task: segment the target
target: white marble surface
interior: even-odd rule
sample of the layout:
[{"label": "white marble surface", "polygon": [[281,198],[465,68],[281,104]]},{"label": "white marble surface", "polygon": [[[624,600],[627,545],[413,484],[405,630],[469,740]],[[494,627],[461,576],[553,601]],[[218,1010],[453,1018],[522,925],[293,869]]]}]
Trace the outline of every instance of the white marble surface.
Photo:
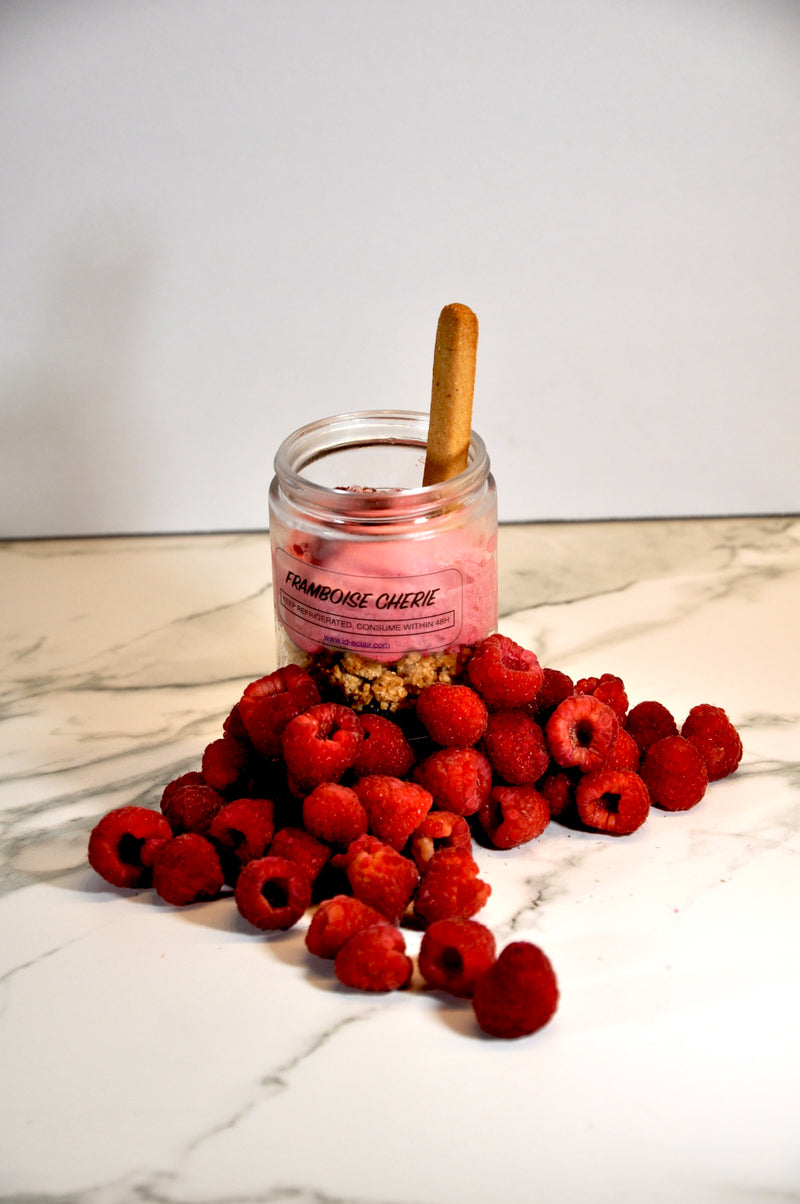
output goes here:
[{"label": "white marble surface", "polygon": [[277,1201],[419,1204],[518,1202],[743,1204],[800,1199],[800,940],[800,796],[798,792],[800,519],[775,519],[512,526],[501,531],[501,629],[575,676],[612,671],[624,677],[632,702],[656,696],[680,718],[697,701],[722,704],[741,731],[745,750],[741,768],[687,814],[654,813],[634,836],[617,840],[551,825],[537,842],[510,853],[477,852],[494,892],[482,915],[502,943],[520,935],[539,942],[553,960],[563,995],[549,1026],[522,1042],[496,1042],[478,1036],[469,1008],[420,989],[371,998],[338,987],[327,966],[305,956],[302,929],[267,938],[245,928],[228,899],[176,910],[145,893],[108,890],[85,864],[86,837],[100,814],[127,801],[155,802],[166,779],[196,763],[246,681],[272,668],[273,643],[267,537],[254,534],[13,543],[0,547],[3,664],[0,759],[2,1009],[0,1013],[0,1200],[52,1204],[272,1204]]}]

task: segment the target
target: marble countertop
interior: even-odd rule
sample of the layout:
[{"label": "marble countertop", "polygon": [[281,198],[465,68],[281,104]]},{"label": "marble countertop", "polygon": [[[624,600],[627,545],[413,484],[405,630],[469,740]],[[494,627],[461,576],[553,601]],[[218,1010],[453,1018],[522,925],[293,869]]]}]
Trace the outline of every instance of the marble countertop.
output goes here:
[{"label": "marble countertop", "polygon": [[561,990],[560,1010],[543,1030],[518,1042],[499,1042],[479,1036],[469,1007],[420,988],[373,998],[346,990],[305,951],[302,928],[268,938],[243,925],[230,898],[177,910],[152,894],[108,888],[85,863],[87,836],[100,814],[126,802],[156,804],[166,780],[193,767],[247,681],[275,667],[267,536],[255,534],[16,542],[0,546],[3,675],[0,720],[0,952],[2,956],[0,1200],[48,1204],[262,1204],[294,1200],[316,1204],[472,1204],[517,1202],[734,1204],[800,1199],[800,767],[800,641],[800,518],[509,526],[501,529],[501,629],[574,677],[613,671],[624,679],[631,702],[657,697],[679,718],[698,701],[723,705],[743,735],[742,767],[686,814],[654,813],[633,836],[617,839],[552,825],[521,850],[475,853],[494,892],[481,915],[502,944],[520,936],[540,944],[554,963]]}]

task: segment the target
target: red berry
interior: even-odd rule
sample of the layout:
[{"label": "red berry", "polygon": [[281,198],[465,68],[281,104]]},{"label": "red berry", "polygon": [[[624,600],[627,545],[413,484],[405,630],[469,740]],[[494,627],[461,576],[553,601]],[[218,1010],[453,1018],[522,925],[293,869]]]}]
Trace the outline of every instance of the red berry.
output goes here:
[{"label": "red berry", "polygon": [[344,867],[354,896],[372,907],[393,923],[398,923],[405,912],[419,881],[419,872],[413,861],[403,856],[389,845],[371,836],[365,836],[354,842],[339,863]]},{"label": "red berry", "polygon": [[491,887],[478,877],[479,868],[468,850],[454,847],[442,849],[434,854],[428,862],[419,884],[414,901],[414,916],[426,926],[437,920],[454,918],[461,919],[471,918],[483,907],[491,893]]},{"label": "red berry", "polygon": [[432,794],[435,807],[465,816],[475,814],[490,793],[492,782],[492,770],[488,760],[482,753],[473,748],[450,747],[436,750],[415,770],[414,779]]},{"label": "red berry", "polygon": [[128,888],[151,885],[153,859],[157,850],[172,838],[172,831],[166,818],[160,813],[148,808],[130,805],[118,808],[103,816],[91,832],[88,848],[88,862],[100,876],[114,886]]},{"label": "red berry", "polygon": [[602,676],[579,679],[575,684],[574,693],[579,694],[590,694],[610,706],[617,716],[620,722],[624,721],[628,708],[628,700],[623,681],[618,677],[611,674],[603,674]]},{"label": "red berry", "polygon": [[320,701],[318,688],[309,675],[297,665],[290,664],[249,684],[246,688],[237,706],[237,717],[257,751],[265,756],[276,756],[280,754],[282,732],[290,720]]},{"label": "red berry", "polygon": [[328,844],[346,847],[359,837],[367,832],[368,826],[367,812],[354,790],[339,783],[325,782],[315,787],[302,803],[303,823],[308,832]]},{"label": "red berry", "polygon": [[163,814],[166,814],[167,808],[171,799],[179,790],[188,785],[197,785],[202,786],[207,784],[201,772],[197,771],[191,771],[186,773],[182,774],[168,782],[163,791],[160,801],[160,808]]},{"label": "red berry", "polygon": [[562,767],[579,767],[584,773],[600,767],[616,740],[619,727],[617,716],[609,706],[590,695],[576,695],[571,696],[560,703],[547,722],[545,733],[548,747],[554,760]]},{"label": "red berry", "polygon": [[337,781],[355,761],[363,735],[363,729],[357,715],[348,707],[333,703],[319,703],[291,719],[284,729],[281,739],[283,754],[289,776],[298,788],[307,793],[323,781]]},{"label": "red berry", "polygon": [[620,727],[616,739],[603,763],[603,769],[623,769],[637,771],[640,763],[640,755],[638,746],[633,738],[624,728]]},{"label": "red berry", "polygon": [[464,817],[451,812],[437,810],[429,812],[419,827],[412,835],[409,848],[412,856],[419,869],[423,870],[434,854],[442,848],[449,847],[465,848],[470,852],[472,845],[472,837],[470,829]]},{"label": "red berry", "polygon": [[404,937],[398,928],[384,923],[358,931],[346,942],[335,956],[334,969],[336,976],[343,985],[359,990],[381,992],[402,989],[410,982],[413,970],[413,963],[407,955]]},{"label": "red berry", "polygon": [[476,646],[468,663],[466,673],[469,683],[481,696],[490,709],[509,709],[521,707],[534,701],[542,685],[544,674],[538,659],[534,653],[525,649],[508,637],[494,633],[482,641]]},{"label": "red berry", "polygon": [[642,757],[651,744],[667,736],[678,734],[678,728],[674,718],[665,706],[659,702],[650,700],[639,703],[630,710],[625,721],[625,728],[634,739]]},{"label": "red berry", "polygon": [[241,866],[251,860],[264,856],[274,836],[274,807],[271,800],[241,798],[224,805],[213,818],[207,834],[220,852],[228,881],[237,877]]},{"label": "red berry", "polygon": [[357,780],[354,789],[367,814],[369,832],[400,852],[432,806],[432,795],[416,783],[384,775],[370,775]]},{"label": "red berry", "polygon": [[270,846],[268,855],[292,861],[301,867],[312,886],[331,856],[329,847],[302,827],[286,826],[277,831]]},{"label": "red berry", "polygon": [[574,776],[565,770],[551,769],[537,782],[537,789],[547,800],[551,817],[561,816],[574,800],[575,794],[575,785]]},{"label": "red berry", "polygon": [[405,777],[410,771],[414,763],[414,753],[404,733],[398,724],[384,716],[372,714],[361,714],[360,720],[364,733],[364,738],[360,745],[352,769],[355,776],[360,777],[372,774],[384,774],[396,777]]},{"label": "red berry", "polygon": [[648,816],[650,807],[650,797],[647,787],[638,774],[630,770],[613,770],[605,767],[582,777],[576,788],[576,802],[580,818],[588,827],[615,835],[626,835],[632,833],[642,825]]},{"label": "red berry", "polygon": [[243,743],[227,734],[206,746],[202,758],[202,777],[208,785],[219,791],[223,791],[237,782],[246,770],[248,762],[248,749]]},{"label": "red berry", "polygon": [[550,807],[548,801],[537,789],[529,785],[516,786],[498,785],[492,789],[489,799],[478,813],[479,822],[491,845],[499,849],[511,849],[538,837],[546,828],[550,819]]},{"label": "red berry", "polygon": [[270,855],[250,862],[241,870],[235,889],[235,902],[240,913],[249,923],[262,930],[286,930],[296,924],[309,906],[311,898],[311,884],[303,868],[296,863],[283,857]]},{"label": "red berry", "polygon": [[549,716],[558,704],[575,692],[573,681],[567,674],[550,667],[544,667],[543,672],[543,678],[542,685],[532,702],[528,706],[528,710],[540,724],[544,724]]},{"label": "red berry", "polygon": [[210,786],[189,784],[180,787],[162,796],[162,810],[175,834],[191,832],[203,835],[207,833],[214,817],[224,804],[225,800],[221,794]]},{"label": "red berry", "polygon": [[556,979],[551,963],[541,949],[529,942],[517,941],[506,946],[497,959],[475,982],[472,1004],[478,1023],[483,1031],[494,1037],[512,1039],[532,1034],[548,1022],[557,1008],[559,993]]},{"label": "red berry", "polygon": [[670,811],[681,811],[690,809],[704,797],[708,783],[708,775],[703,757],[690,742],[679,734],[663,738],[650,745],[644,757],[640,772],[655,805]]},{"label": "red berry", "polygon": [[699,704],[691,709],[681,729],[681,735],[696,747],[705,761],[710,782],[719,780],[733,773],[740,763],[743,753],[741,738],[723,709],[709,704]]},{"label": "red berry", "polygon": [[496,946],[494,936],[488,928],[477,921],[468,919],[443,919],[433,923],[426,929],[421,941],[418,960],[419,969],[428,986],[465,999],[472,996],[476,979],[492,965],[496,957]]},{"label": "red berry", "polygon": [[170,905],[181,906],[216,897],[224,884],[224,877],[219,855],[209,840],[197,833],[184,833],[167,842],[156,856],[153,869],[153,884],[158,895]]},{"label": "red berry", "polygon": [[537,781],[548,768],[550,757],[541,727],[522,709],[493,712],[489,717],[482,741],[482,748],[488,758],[494,773],[506,783],[516,785],[532,784]]},{"label": "red berry", "polygon": [[388,922],[382,914],[353,896],[340,894],[322,902],[313,915],[306,934],[305,943],[310,953],[323,958],[332,959],[349,939],[357,932],[365,928]]},{"label": "red berry", "polygon": [[476,744],[483,734],[488,716],[485,704],[474,690],[465,685],[438,683],[425,688],[417,698],[416,715],[432,739],[439,745],[451,747],[467,747]]}]

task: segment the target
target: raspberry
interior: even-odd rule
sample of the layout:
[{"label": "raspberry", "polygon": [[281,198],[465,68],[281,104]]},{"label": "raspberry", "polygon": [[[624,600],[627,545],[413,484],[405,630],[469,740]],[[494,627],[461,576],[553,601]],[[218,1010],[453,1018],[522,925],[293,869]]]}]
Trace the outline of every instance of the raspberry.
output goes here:
[{"label": "raspberry", "polygon": [[347,847],[360,836],[367,832],[368,824],[367,812],[354,790],[338,783],[326,782],[317,786],[304,800],[302,809],[303,823],[308,832],[327,844]]},{"label": "raspberry", "polygon": [[478,877],[479,868],[468,850],[461,848],[444,848],[435,853],[428,862],[417,889],[413,908],[415,917],[426,926],[439,919],[469,919],[482,908],[491,894],[491,887]]},{"label": "raspberry", "polygon": [[419,872],[413,861],[403,856],[389,845],[371,836],[365,836],[354,842],[342,860],[354,896],[372,907],[393,923],[400,921],[413,895],[419,881]]},{"label": "raspberry", "polygon": [[352,896],[340,894],[322,902],[313,915],[306,934],[305,945],[311,953],[322,958],[333,959],[345,943],[357,932],[365,928],[389,922],[379,912]]},{"label": "raspberry", "polygon": [[405,951],[405,940],[399,929],[385,923],[361,930],[351,937],[335,956],[334,969],[336,976],[343,985],[359,990],[381,992],[401,989],[407,986],[412,976],[413,964]]},{"label": "raspberry", "polygon": [[172,829],[163,814],[145,807],[130,805],[115,809],[103,816],[90,834],[88,849],[89,864],[101,877],[114,886],[127,888],[149,886],[152,881],[152,866],[154,857],[159,848],[172,838]]},{"label": "raspberry", "polygon": [[590,695],[574,694],[560,703],[547,722],[545,733],[548,747],[554,760],[562,767],[579,767],[584,773],[600,767],[616,740],[619,727],[617,716],[609,706]]},{"label": "raspberry", "polygon": [[281,735],[288,722],[320,701],[319,691],[310,676],[297,665],[290,664],[249,684],[246,688],[237,706],[238,719],[245,729],[251,742],[258,752],[265,756],[278,756],[281,750]]},{"label": "raspberry", "polygon": [[494,773],[507,783],[515,785],[531,784],[538,780],[548,768],[550,757],[541,728],[523,709],[494,712],[490,715],[482,742],[482,748],[488,758]]},{"label": "raspberry", "polygon": [[189,784],[178,788],[167,795],[166,790],[162,798],[162,810],[175,834],[190,832],[202,835],[207,833],[214,817],[224,804],[225,800],[221,794],[210,786]]},{"label": "raspberry", "polygon": [[491,845],[499,849],[509,849],[528,842],[542,834],[550,819],[550,808],[547,799],[531,785],[511,786],[498,785],[493,788],[488,801],[478,813],[478,820]]},{"label": "raspberry", "polygon": [[544,667],[543,672],[543,680],[542,685],[532,702],[528,706],[529,711],[536,720],[543,724],[559,703],[575,692],[573,681],[567,674],[550,667]]},{"label": "raspberry", "polygon": [[363,735],[363,729],[357,715],[348,707],[333,703],[319,703],[291,719],[283,730],[281,744],[288,774],[298,788],[307,793],[323,781],[336,781],[355,761]]},{"label": "raspberry", "polygon": [[301,867],[312,886],[330,857],[330,849],[313,835],[301,827],[287,826],[278,830],[270,846],[269,855],[293,862]]},{"label": "raspberry", "polygon": [[466,816],[474,814],[488,797],[492,783],[492,771],[488,759],[476,749],[451,747],[436,750],[415,770],[414,779],[432,794],[435,807]]},{"label": "raspberry", "polygon": [[537,789],[547,801],[551,818],[562,815],[574,800],[575,788],[575,783],[570,773],[565,770],[551,769],[537,782]]},{"label": "raspberry", "polygon": [[632,833],[643,824],[649,814],[650,800],[648,789],[638,774],[630,770],[616,770],[604,768],[583,776],[576,787],[576,800],[579,817],[588,827],[615,835],[626,835]]},{"label": "raspberry", "polygon": [[696,747],[705,761],[710,782],[719,780],[733,773],[740,763],[743,753],[741,738],[723,709],[709,704],[699,704],[691,709],[681,729],[681,735]]},{"label": "raspberry", "polygon": [[625,728],[635,741],[642,757],[652,743],[667,736],[678,734],[678,728],[674,718],[667,708],[657,701],[644,701],[633,707],[629,712],[625,721]]},{"label": "raspberry", "polygon": [[610,706],[617,716],[620,722],[624,721],[628,708],[628,700],[623,681],[617,676],[607,673],[597,677],[592,677],[580,679],[576,682],[574,692],[578,694],[591,695]]},{"label": "raspberry", "polygon": [[616,739],[603,763],[603,768],[608,769],[632,770],[637,772],[640,762],[640,755],[638,746],[632,736],[624,728],[620,727]]},{"label": "raspberry", "polygon": [[708,775],[703,757],[690,742],[679,734],[663,738],[650,745],[644,757],[641,769],[641,775],[649,791],[653,804],[670,811],[688,810],[699,802],[704,795],[708,784]]},{"label": "raspberry", "polygon": [[248,762],[248,751],[246,746],[232,736],[226,734],[206,746],[202,758],[202,776],[206,784],[219,791],[223,791],[237,782],[246,770]]},{"label": "raspberry", "polygon": [[414,763],[414,753],[404,733],[397,723],[381,715],[363,714],[360,719],[364,732],[364,738],[360,746],[352,769],[355,776],[360,777],[372,774],[382,774],[403,778],[410,771]]},{"label": "raspberry", "polygon": [[228,883],[234,882],[243,864],[264,856],[274,835],[274,806],[270,799],[250,799],[242,798],[224,805],[214,816],[207,834],[218,849]]},{"label": "raspberry", "polygon": [[369,832],[398,851],[402,850],[431,807],[433,799],[430,793],[418,784],[386,775],[369,775],[358,780],[353,788],[367,813]]},{"label": "raspberry", "polygon": [[512,709],[531,703],[536,697],[542,685],[544,676],[542,668],[535,654],[525,649],[506,636],[494,634],[481,641],[475,648],[467,666],[466,675],[470,685],[480,694],[489,709]]},{"label": "raspberry", "polygon": [[468,919],[446,919],[433,922],[426,930],[421,941],[418,960],[420,973],[429,987],[463,998],[472,996],[476,979],[494,963],[496,956],[496,946],[494,936],[488,928],[477,921]]},{"label": "raspberry", "polygon": [[471,1003],[480,1028],[491,1037],[513,1039],[532,1034],[548,1022],[557,1008],[559,993],[556,978],[550,961],[540,948],[528,942],[516,941],[505,947],[497,959],[476,981]]},{"label": "raspberry", "polygon": [[233,707],[224,721],[222,727],[223,733],[231,736],[245,745],[251,742],[249,735],[240,715],[238,702]]},{"label": "raspberry", "polygon": [[235,889],[235,901],[240,914],[252,925],[262,930],[285,930],[291,927],[302,917],[311,900],[311,885],[303,867],[284,857],[269,855],[249,862],[241,871]]},{"label": "raspberry", "polygon": [[417,699],[416,712],[418,718],[432,739],[441,746],[467,747],[476,744],[483,734],[488,716],[486,706],[476,692],[466,685],[437,683],[422,690]]},{"label": "raspberry", "polygon": [[410,843],[410,852],[419,869],[423,870],[435,852],[444,847],[456,847],[471,850],[472,840],[470,828],[463,816],[447,811],[438,810],[429,812],[418,829],[413,833]]},{"label": "raspberry", "polygon": [[184,833],[167,842],[156,856],[153,869],[153,884],[158,895],[170,905],[181,906],[216,897],[224,885],[224,876],[219,856],[212,843],[199,833]]},{"label": "raspberry", "polygon": [[202,786],[207,784],[202,773],[198,771],[191,771],[178,776],[168,782],[163,791],[160,801],[160,810],[165,814],[170,801],[179,790],[188,785],[197,785]]}]

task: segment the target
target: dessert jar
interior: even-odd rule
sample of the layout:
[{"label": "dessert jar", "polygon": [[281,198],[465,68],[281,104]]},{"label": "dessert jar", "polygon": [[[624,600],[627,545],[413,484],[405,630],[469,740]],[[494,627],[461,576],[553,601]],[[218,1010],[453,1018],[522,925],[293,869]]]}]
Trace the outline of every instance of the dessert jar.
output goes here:
[{"label": "dessert jar", "polygon": [[330,417],[301,428],[286,438],[276,453],[269,499],[269,514],[278,664],[300,663],[313,675],[326,696],[337,698],[358,710],[394,711],[402,708],[428,684],[457,680],[475,643],[493,631],[497,622],[497,521],[496,490],[484,441],[473,431],[466,470],[444,482],[422,487],[429,415],[406,411],[369,411]]}]

